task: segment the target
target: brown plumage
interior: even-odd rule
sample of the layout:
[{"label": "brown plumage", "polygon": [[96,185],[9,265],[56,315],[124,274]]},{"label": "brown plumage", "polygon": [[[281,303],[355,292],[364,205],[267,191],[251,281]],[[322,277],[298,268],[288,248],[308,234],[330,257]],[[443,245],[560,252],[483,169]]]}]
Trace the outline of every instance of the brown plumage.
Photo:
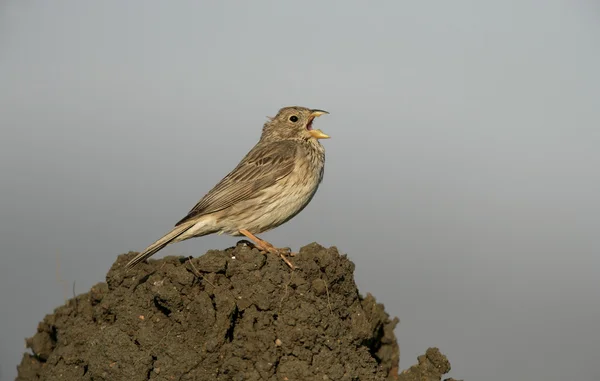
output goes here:
[{"label": "brown plumage", "polygon": [[286,257],[283,249],[278,249],[269,243],[254,236],[272,229],[286,222],[303,210],[313,197],[323,177],[325,157],[324,148],[318,140],[330,137],[318,130],[312,128],[313,119],[327,112],[321,110],[309,109],[302,107],[287,107],[279,110],[278,114],[264,125],[262,134],[258,142],[234,169],[200,200],[190,211],[172,230],[147,248],[128,263],[125,268],[130,268],[151,256],[169,244],[214,233],[225,233],[235,236],[243,235],[252,240],[259,249],[280,255],[288,265],[293,266]]}]

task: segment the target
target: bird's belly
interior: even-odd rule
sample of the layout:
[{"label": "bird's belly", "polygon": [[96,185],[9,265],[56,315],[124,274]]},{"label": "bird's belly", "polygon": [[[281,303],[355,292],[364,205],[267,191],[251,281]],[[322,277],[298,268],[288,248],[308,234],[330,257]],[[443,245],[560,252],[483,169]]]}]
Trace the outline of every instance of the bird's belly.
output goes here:
[{"label": "bird's belly", "polygon": [[239,236],[239,229],[245,229],[254,234],[258,234],[272,229],[286,222],[303,210],[313,197],[319,185],[319,181],[308,181],[294,182],[293,178],[286,181],[266,189],[257,197],[251,200],[241,202],[232,207],[232,213],[230,214],[239,216],[223,225],[228,225],[222,231],[229,234]]}]

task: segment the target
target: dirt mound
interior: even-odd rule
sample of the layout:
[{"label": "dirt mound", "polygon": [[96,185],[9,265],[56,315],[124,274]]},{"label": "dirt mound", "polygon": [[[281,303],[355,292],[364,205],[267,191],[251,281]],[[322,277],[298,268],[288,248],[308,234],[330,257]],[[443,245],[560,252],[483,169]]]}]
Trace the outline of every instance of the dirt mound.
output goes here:
[{"label": "dirt mound", "polygon": [[[450,364],[446,357],[442,354],[440,352],[438,348],[429,348],[424,355],[418,356],[418,364],[414,365],[408,369],[403,371],[398,377],[398,381],[439,381],[442,375],[448,373],[451,368]],[[444,381],[463,381],[450,378]]]},{"label": "dirt mound", "polygon": [[[78,296],[45,317],[38,327],[38,332],[26,342],[33,354],[25,354],[18,368],[18,380],[128,380],[375,380],[398,379],[399,348],[393,330],[399,320],[391,318],[371,295],[360,297],[353,278],[354,264],[334,248],[325,249],[317,244],[305,246],[293,260],[299,268],[293,271],[273,255],[264,255],[244,244],[223,251],[212,250],[198,258],[169,257],[151,261],[125,273],[122,267],[134,256],[133,252],[119,256],[107,275],[106,282],[97,284],[87,293]],[[402,374],[399,379],[411,380],[420,370]]]}]

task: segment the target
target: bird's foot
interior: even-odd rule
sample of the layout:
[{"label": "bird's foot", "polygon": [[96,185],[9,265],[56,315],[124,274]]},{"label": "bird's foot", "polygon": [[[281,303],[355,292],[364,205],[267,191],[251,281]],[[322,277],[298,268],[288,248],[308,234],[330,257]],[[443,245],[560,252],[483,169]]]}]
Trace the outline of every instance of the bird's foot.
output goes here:
[{"label": "bird's foot", "polygon": [[267,245],[261,248],[259,247],[261,251],[278,255],[293,271],[296,267],[288,258],[288,256],[291,256],[291,249],[289,248],[277,248],[265,241],[264,241]]},{"label": "bird's foot", "polygon": [[255,247],[264,253],[269,253],[278,255],[292,270],[296,269],[292,262],[286,256],[295,256],[293,255],[290,248],[276,248],[270,243],[257,237],[248,231],[246,230],[240,230],[240,234],[241,233],[248,238],[253,241]]},{"label": "bird's foot", "polygon": [[294,252],[291,251],[293,250],[289,247],[284,247],[286,248],[278,248],[278,250],[282,251],[285,255],[290,257],[294,257],[298,254]]}]

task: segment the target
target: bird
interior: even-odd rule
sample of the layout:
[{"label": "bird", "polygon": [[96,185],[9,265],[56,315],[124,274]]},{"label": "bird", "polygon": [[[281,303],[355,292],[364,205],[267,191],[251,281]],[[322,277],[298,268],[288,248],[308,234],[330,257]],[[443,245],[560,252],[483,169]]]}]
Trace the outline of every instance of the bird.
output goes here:
[{"label": "bird", "polygon": [[174,228],[137,255],[124,266],[129,270],[170,244],[215,233],[236,236],[246,236],[261,252],[276,254],[291,268],[295,268],[287,257],[291,250],[278,248],[257,236],[287,222],[303,210],[311,201],[323,179],[325,160],[325,149],[319,140],[331,138],[320,130],[312,127],[314,119],[330,112],[297,106],[289,106],[280,109],[275,117],[269,117],[263,126],[261,135],[257,143],[246,155],[237,166],[200,199],[187,215],[175,224]]}]

